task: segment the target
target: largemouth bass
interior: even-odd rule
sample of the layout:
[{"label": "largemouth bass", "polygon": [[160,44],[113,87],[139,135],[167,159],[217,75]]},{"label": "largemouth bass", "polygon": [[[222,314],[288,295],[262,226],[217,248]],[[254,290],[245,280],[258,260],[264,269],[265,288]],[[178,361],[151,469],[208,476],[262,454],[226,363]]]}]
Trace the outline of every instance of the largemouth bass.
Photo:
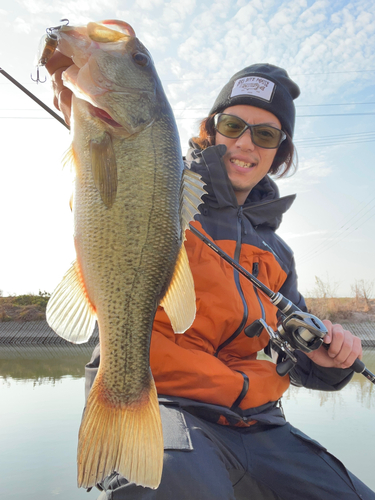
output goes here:
[{"label": "largemouth bass", "polygon": [[73,202],[74,222],[74,236],[77,258],[50,299],[47,310],[47,322],[58,334],[71,342],[80,343],[88,341],[98,320],[101,360],[97,375],[89,395],[79,433],[78,456],[78,485],[84,487],[93,486],[115,470],[132,482],[153,488],[159,485],[162,471],[163,453],[162,429],[156,390],[149,366],[149,348],[154,315],[159,304],[163,306],[176,333],[183,333],[192,323],[195,316],[195,300],[194,285],[183,242],[185,229],[197,210],[204,192],[202,181],[192,172],[184,170],[175,120],[149,53],[128,24],[120,21],[105,21],[81,27],[60,27],[49,34],[58,38],[58,50],[72,58],[74,64],[63,73],[64,84],[73,91],[71,128],[72,140],[70,155],[76,174]]}]

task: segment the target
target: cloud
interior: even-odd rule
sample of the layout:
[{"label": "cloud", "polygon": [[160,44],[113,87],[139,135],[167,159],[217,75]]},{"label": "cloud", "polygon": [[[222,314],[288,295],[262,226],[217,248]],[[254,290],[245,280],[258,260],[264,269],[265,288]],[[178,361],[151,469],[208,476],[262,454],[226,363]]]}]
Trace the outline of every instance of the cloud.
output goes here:
[{"label": "cloud", "polygon": [[298,170],[294,176],[286,177],[276,180],[284,194],[299,192],[297,193],[306,193],[315,189],[315,186],[320,183],[326,178],[331,175],[333,168],[331,165],[330,160],[322,153],[316,153],[306,158],[300,155],[298,163]]},{"label": "cloud", "polygon": [[[96,15],[107,10],[106,4],[100,0],[56,0],[52,1],[40,0],[21,0],[20,2],[30,14],[51,13],[65,13],[66,17],[73,15],[85,13],[92,15]],[[118,0],[113,0],[111,3],[111,8],[115,10]]]},{"label": "cloud", "polygon": [[157,7],[161,7],[163,4],[164,3],[163,0],[136,0],[135,5],[136,6],[137,6],[144,10],[152,10]]},{"label": "cloud", "polygon": [[30,33],[31,31],[31,24],[26,22],[24,19],[17,17],[14,22],[14,29],[16,33]]}]

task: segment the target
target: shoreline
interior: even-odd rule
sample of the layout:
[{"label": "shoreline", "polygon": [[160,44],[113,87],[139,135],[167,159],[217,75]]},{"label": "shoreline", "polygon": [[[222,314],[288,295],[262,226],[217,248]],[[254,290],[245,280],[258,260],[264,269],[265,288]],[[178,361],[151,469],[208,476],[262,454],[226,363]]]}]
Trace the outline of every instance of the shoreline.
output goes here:
[{"label": "shoreline", "polygon": [[[28,345],[30,344],[72,346],[77,345],[67,341],[58,336],[49,326],[45,320],[40,321],[18,322],[13,321],[7,322],[0,322],[0,345]],[[342,322],[343,327],[350,331],[361,339],[363,347],[375,347],[375,322],[358,322],[356,323]],[[99,341],[99,334],[97,324],[93,334],[85,345],[96,345]]]}]

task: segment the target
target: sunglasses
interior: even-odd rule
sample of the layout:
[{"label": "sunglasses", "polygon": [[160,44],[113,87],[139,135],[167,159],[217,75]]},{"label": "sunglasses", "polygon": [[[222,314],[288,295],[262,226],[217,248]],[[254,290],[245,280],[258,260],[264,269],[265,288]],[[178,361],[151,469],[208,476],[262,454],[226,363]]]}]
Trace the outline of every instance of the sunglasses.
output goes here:
[{"label": "sunglasses", "polygon": [[250,130],[251,138],[253,143],[258,146],[267,149],[273,149],[278,148],[281,143],[285,140],[286,134],[281,130],[272,126],[263,124],[255,125],[250,125],[239,117],[229,114],[220,113],[214,116],[215,129],[222,135],[228,138],[237,139],[248,129]]}]

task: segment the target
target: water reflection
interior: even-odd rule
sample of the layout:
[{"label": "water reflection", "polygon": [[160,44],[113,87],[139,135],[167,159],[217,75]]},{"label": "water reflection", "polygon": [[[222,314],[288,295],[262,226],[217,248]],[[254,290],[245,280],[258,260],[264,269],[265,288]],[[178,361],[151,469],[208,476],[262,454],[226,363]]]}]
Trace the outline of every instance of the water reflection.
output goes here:
[{"label": "water reflection", "polygon": [[70,376],[74,378],[80,378],[84,376],[84,366],[90,358],[93,350],[95,346],[53,346],[49,345],[41,346],[32,345],[16,346],[2,345],[0,348],[0,376],[6,380],[10,378],[17,380],[33,380],[39,383],[49,383],[53,384],[58,380],[65,376]]},{"label": "water reflection", "polygon": [[[99,491],[93,490],[89,493],[76,487],[76,454],[77,438],[84,401],[84,366],[90,358],[94,346],[4,346],[0,347],[0,448],[8,452],[0,455],[0,490],[5,498],[15,500],[49,500],[58,497],[71,500],[96,499]],[[375,480],[372,469],[375,459],[374,442],[375,392],[374,385],[361,375],[355,375],[351,383],[342,391],[335,393],[320,392],[291,387],[283,399],[286,416],[291,423],[322,443],[373,489],[375,489]],[[371,371],[375,372],[375,349],[364,352],[364,362]]]},{"label": "water reflection", "polygon": [[[375,386],[367,379],[363,375],[355,374],[351,382],[342,390],[338,392],[325,392],[308,390],[291,386],[283,398],[283,404],[287,419],[295,426],[318,441],[345,464],[348,468],[371,488],[375,491],[375,478],[373,472],[373,464],[375,460],[375,430],[373,425],[375,418]],[[375,349],[367,349],[364,353],[363,360],[368,369],[375,373]]]},{"label": "water reflection", "polygon": [[89,493],[76,487],[76,452],[78,433],[84,401],[84,366],[90,358],[94,346],[9,346],[1,345],[0,350],[0,449],[8,451],[0,455],[0,490],[4,498],[15,500],[48,500],[57,498],[75,500],[95,500],[98,495],[97,489]]},{"label": "water reflection", "polygon": [[[360,374],[355,374],[349,386],[351,390],[355,392],[357,396],[357,401],[360,406],[368,409],[375,408],[375,385],[370,382],[367,378]],[[315,391],[303,389],[304,392],[317,400],[320,406],[327,404],[334,406],[339,405],[345,401],[347,397],[347,390],[335,392],[331,392]],[[363,361],[368,369],[373,373],[375,373],[375,349],[368,349],[364,351]],[[300,389],[293,386],[292,385],[284,397],[284,400],[296,399],[300,393]]]}]

